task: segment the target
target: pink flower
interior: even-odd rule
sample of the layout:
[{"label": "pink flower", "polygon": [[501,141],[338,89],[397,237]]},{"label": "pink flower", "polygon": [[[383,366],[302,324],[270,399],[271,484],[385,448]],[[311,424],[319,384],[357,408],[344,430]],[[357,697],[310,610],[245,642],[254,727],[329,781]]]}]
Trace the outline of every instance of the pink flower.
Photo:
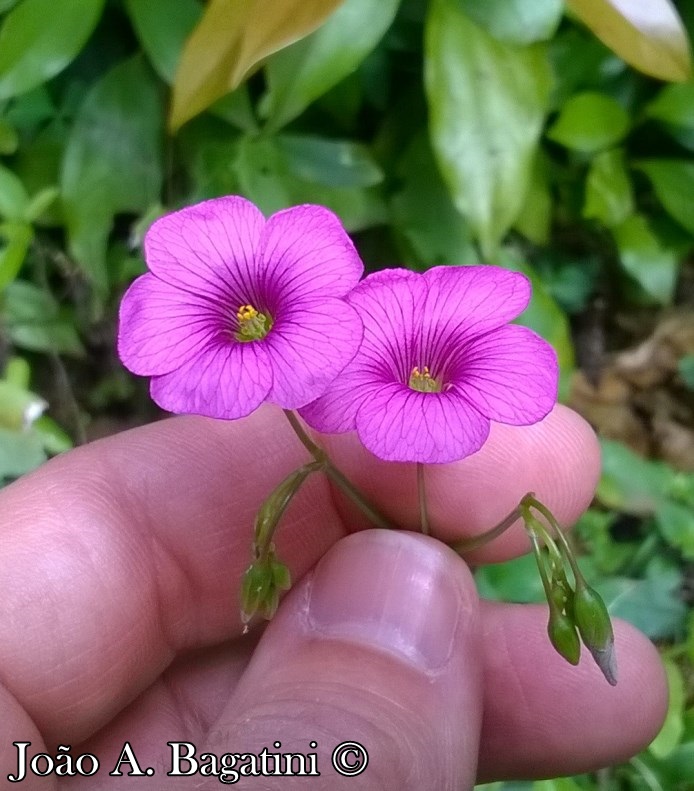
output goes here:
[{"label": "pink flower", "polygon": [[531,330],[506,323],[518,316],[529,303],[531,288],[525,276],[492,266],[469,267],[438,267],[421,274],[401,269],[387,270],[370,275],[351,292],[347,300],[361,315],[366,333],[358,354],[321,398],[300,411],[305,420],[320,432],[335,433],[356,430],[365,448],[386,461],[441,463],[459,460],[479,450],[488,437],[491,421],[524,426],[541,420],[551,409],[557,398],[558,367],[554,349]]},{"label": "pink flower", "polygon": [[337,217],[324,207],[305,205],[279,212],[266,220],[253,203],[235,196],[207,201],[165,216],[154,223],[145,237],[145,256],[150,272],[135,280],[121,302],[118,350],[123,363],[135,374],[151,376],[151,395],[155,402],[168,411],[231,419],[248,415],[266,400],[288,409],[296,409],[319,397],[356,354],[364,331],[358,313],[342,299],[359,280],[364,266]]}]

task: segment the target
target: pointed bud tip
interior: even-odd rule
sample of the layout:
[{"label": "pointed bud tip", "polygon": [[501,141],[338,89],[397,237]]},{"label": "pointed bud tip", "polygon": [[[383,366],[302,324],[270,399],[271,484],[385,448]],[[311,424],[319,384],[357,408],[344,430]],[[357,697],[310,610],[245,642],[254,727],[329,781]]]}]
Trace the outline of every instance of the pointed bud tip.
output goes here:
[{"label": "pointed bud tip", "polygon": [[616,655],[613,642],[611,642],[605,648],[599,649],[589,649],[592,655],[594,660],[603,674],[605,678],[611,686],[616,686],[618,673]]}]

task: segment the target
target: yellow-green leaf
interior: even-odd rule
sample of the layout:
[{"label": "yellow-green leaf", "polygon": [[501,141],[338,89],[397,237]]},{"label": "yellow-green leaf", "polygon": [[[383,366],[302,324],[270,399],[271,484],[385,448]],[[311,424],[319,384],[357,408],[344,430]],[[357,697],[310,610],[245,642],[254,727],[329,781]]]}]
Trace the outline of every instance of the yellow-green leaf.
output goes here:
[{"label": "yellow-green leaf", "polygon": [[664,80],[677,82],[687,80],[691,73],[691,52],[685,28],[670,0],[585,0],[567,0],[567,5],[595,35],[625,61],[635,68],[651,76]]},{"label": "yellow-green leaf", "polygon": [[169,125],[173,131],[209,106],[216,100],[237,87],[251,70],[269,55],[313,32],[344,0],[274,0],[270,3],[265,0],[211,0],[203,17],[187,41],[178,67],[173,88],[173,100]]}]

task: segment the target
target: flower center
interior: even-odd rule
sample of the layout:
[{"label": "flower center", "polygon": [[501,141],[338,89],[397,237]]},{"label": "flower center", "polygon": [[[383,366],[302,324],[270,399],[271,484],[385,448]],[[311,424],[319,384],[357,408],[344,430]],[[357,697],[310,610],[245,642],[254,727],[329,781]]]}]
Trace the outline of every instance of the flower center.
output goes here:
[{"label": "flower center", "polygon": [[235,334],[236,340],[242,342],[246,342],[263,339],[271,329],[273,323],[270,317],[257,311],[253,306],[248,304],[240,307],[237,312],[238,328]]},{"label": "flower center", "polygon": [[410,376],[408,384],[411,389],[421,392],[441,392],[442,388],[440,383],[430,375],[429,369],[426,365],[421,372],[415,365]]}]

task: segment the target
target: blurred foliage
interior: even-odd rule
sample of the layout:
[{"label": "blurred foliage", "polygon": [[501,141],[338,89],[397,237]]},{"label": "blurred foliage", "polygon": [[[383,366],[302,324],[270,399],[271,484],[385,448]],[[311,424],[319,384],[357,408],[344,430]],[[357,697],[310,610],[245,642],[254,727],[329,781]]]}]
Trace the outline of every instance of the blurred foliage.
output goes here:
[{"label": "blurred foliage", "polygon": [[[113,352],[118,299],[131,279],[144,270],[140,243],[149,224],[165,210],[229,192],[245,194],[267,213],[301,202],[323,203],[339,213],[371,269],[402,264],[420,270],[436,264],[493,263],[526,272],[534,282],[534,301],[522,318],[556,346],[562,367],[562,397],[583,411],[603,433],[604,472],[596,500],[576,529],[589,581],[603,593],[612,613],[633,621],[661,646],[672,698],[665,728],[648,750],[623,766],[571,779],[491,785],[493,791],[545,791],[691,789],[694,775],[694,460],[694,335],[680,316],[691,311],[694,292],[694,95],[688,39],[694,31],[694,0],[485,0],[346,0],[337,3],[278,0],[272,3],[215,0],[0,0],[0,482],[14,479],[76,442],[156,417],[144,384],[124,373]],[[483,595],[527,602],[542,595],[531,557],[477,572]]]}]

